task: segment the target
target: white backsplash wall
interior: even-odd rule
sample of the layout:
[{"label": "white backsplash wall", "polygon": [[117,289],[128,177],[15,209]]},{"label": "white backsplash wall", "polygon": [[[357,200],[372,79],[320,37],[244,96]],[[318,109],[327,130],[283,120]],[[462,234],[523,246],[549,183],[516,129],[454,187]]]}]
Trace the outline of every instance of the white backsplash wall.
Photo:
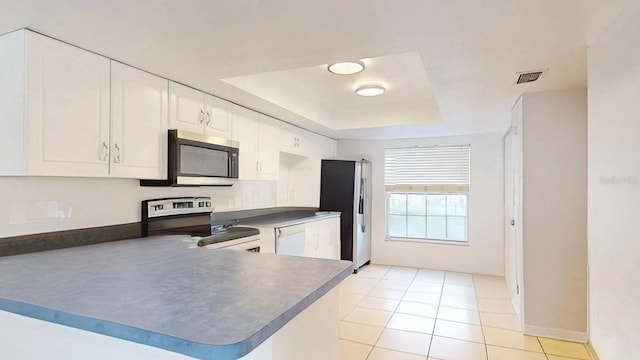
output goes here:
[{"label": "white backsplash wall", "polygon": [[[496,134],[380,141],[339,140],[338,145],[338,157],[342,159],[355,159],[366,158],[372,162],[372,263],[426,268],[504,276],[504,239],[503,142],[502,134]],[[445,144],[471,144],[471,182],[469,195],[468,224],[468,245],[447,245],[432,243],[393,241],[385,241],[386,228],[384,177],[384,148],[420,145],[442,145]]]},{"label": "white backsplash wall", "polygon": [[273,181],[261,181],[235,180],[233,187],[140,187],[138,180],[128,179],[45,177],[0,177],[0,237],[4,237],[37,233],[138,222],[141,216],[140,203],[144,199],[183,196],[211,196],[214,202],[216,211],[223,211],[272,207],[276,206],[277,183]]}]

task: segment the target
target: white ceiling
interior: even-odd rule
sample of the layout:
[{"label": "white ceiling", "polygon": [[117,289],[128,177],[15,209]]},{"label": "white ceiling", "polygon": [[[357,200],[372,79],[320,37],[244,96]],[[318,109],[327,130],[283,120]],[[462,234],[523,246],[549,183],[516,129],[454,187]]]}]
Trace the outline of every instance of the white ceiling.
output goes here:
[{"label": "white ceiling", "polygon": [[[27,27],[208,92],[284,120],[336,138],[389,138],[463,134],[502,131],[508,127],[510,108],[521,92],[586,87],[586,47],[614,17],[628,0],[372,0],[366,1],[318,0],[135,0],[0,0],[0,33]],[[323,70],[323,65],[346,59],[381,60],[380,74],[388,75],[389,91],[373,102],[352,96],[353,83],[342,83]],[[549,68],[536,83],[514,86],[517,71]]]},{"label": "white ceiling", "polygon": [[[413,52],[366,59],[362,59],[366,70],[354,75],[336,75],[328,72],[326,64],[303,68],[240,76],[222,80],[228,83],[306,118],[313,120],[331,129],[339,130],[401,125],[433,123],[442,119],[419,53]],[[387,88],[383,96],[369,97],[358,96],[355,91],[360,85],[377,84]]]}]

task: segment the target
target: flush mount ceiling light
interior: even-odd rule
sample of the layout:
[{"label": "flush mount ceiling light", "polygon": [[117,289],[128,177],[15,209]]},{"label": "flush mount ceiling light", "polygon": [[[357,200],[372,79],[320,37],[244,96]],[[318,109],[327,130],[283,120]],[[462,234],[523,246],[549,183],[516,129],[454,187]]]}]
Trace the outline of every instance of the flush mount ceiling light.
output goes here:
[{"label": "flush mount ceiling light", "polygon": [[328,67],[328,71],[335,74],[344,75],[349,75],[358,73],[364,70],[365,66],[363,62],[359,61],[349,61],[347,62],[341,62],[330,64]]},{"label": "flush mount ceiling light", "polygon": [[383,86],[376,84],[368,84],[360,86],[355,90],[357,95],[369,97],[374,96],[382,95],[386,90]]}]

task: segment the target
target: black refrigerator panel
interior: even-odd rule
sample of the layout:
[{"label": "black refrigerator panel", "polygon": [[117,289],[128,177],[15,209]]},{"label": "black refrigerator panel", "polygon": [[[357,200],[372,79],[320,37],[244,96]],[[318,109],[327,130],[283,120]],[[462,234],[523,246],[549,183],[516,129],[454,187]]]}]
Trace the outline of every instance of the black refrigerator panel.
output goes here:
[{"label": "black refrigerator panel", "polygon": [[341,211],[341,259],[346,260],[353,261],[353,234],[354,220],[353,216],[354,202],[356,162],[352,161],[330,160],[322,160],[321,174],[320,211]]}]

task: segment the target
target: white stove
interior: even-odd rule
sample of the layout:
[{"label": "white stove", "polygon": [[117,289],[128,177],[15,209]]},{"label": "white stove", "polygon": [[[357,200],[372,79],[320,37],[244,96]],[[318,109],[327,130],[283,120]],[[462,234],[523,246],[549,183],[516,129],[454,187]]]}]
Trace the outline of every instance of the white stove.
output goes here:
[{"label": "white stove", "polygon": [[179,198],[170,198],[154,199],[142,201],[142,233],[143,237],[158,235],[190,235],[198,247],[209,249],[222,249],[243,250],[259,252],[260,246],[260,233],[257,228],[237,226],[237,222],[233,222],[211,225],[211,215],[214,209],[213,203],[210,197],[181,197]]}]

